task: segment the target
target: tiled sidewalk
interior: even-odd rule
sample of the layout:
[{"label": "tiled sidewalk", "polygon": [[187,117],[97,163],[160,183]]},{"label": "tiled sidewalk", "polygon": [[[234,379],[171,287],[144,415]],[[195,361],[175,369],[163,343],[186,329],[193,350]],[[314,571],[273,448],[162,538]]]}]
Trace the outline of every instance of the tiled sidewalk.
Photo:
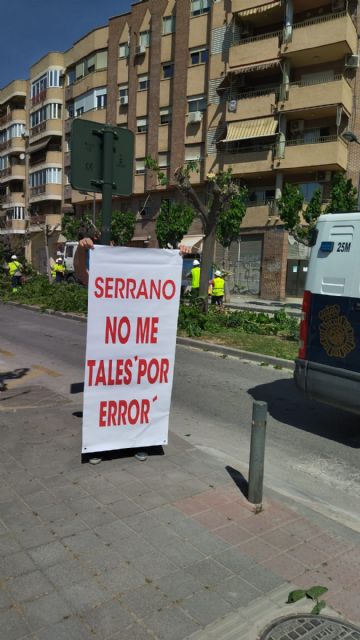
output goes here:
[{"label": "tiled sidewalk", "polygon": [[[0,640],[150,640],[184,640],[191,637],[213,637],[210,625],[250,625],[255,611],[266,610],[275,617],[293,584],[308,587],[318,584],[329,586],[328,603],[350,621],[359,623],[360,547],[356,534],[313,515],[307,515],[271,496],[266,498],[264,511],[257,516],[221,462],[192,447],[188,442],[172,436],[164,455],[151,455],[146,463],[140,463],[132,457],[104,460],[98,467],[80,463],[80,422],[66,406],[46,410],[0,414],[1,438],[0,533]],[[242,477],[232,474],[238,482]]]}]

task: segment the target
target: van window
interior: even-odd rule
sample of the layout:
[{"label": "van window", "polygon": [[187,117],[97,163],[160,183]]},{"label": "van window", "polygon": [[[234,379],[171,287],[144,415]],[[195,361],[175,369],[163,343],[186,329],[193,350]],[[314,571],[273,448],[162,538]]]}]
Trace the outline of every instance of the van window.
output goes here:
[{"label": "van window", "polygon": [[67,246],[66,247],[65,252],[65,256],[69,258],[73,257],[74,247],[71,245]]}]

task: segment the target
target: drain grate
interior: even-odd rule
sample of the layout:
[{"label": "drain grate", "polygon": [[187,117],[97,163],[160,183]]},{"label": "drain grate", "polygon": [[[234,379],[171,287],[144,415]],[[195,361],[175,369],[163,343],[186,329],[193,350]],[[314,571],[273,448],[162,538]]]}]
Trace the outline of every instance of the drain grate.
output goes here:
[{"label": "drain grate", "polygon": [[316,616],[309,614],[290,616],[276,620],[264,630],[259,640],[360,640],[360,629],[347,622],[325,616]]}]

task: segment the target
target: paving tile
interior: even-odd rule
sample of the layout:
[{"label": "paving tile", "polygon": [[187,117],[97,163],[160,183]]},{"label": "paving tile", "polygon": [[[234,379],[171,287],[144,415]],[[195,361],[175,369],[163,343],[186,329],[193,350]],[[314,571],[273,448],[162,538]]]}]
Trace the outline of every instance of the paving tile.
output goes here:
[{"label": "paving tile", "polygon": [[61,519],[70,519],[74,517],[74,513],[72,509],[66,504],[59,501],[59,503],[48,506],[42,507],[37,510],[42,520],[47,522],[52,523]]},{"label": "paving tile", "polygon": [[172,505],[177,509],[183,513],[190,516],[205,511],[209,508],[207,504],[202,500],[200,496],[195,495],[191,497],[185,498],[177,501]]},{"label": "paving tile", "polygon": [[30,633],[30,628],[24,618],[13,608],[6,611],[2,611],[1,615],[0,634],[0,640],[19,640]]},{"label": "paving tile", "polygon": [[178,540],[171,543],[162,547],[161,551],[165,555],[175,564],[179,567],[183,568],[191,565],[195,562],[197,562],[205,558],[201,552],[188,542],[178,538]]},{"label": "paving tile", "polygon": [[337,611],[350,621],[356,624],[360,623],[359,594],[359,592],[351,592],[348,590],[343,590],[331,596],[325,596],[326,602],[330,605]]},{"label": "paving tile", "polygon": [[37,640],[94,640],[94,634],[83,623],[77,616],[73,616],[54,625],[52,625],[42,630],[37,632]]},{"label": "paving tile", "polygon": [[252,565],[251,567],[242,571],[240,575],[242,579],[246,580],[248,582],[253,586],[261,591],[265,593],[280,586],[284,582],[283,578],[279,577],[269,570],[265,568],[260,565]]},{"label": "paving tile", "polygon": [[99,579],[109,592],[112,597],[136,588],[145,584],[145,576],[130,563],[125,562],[116,566],[116,569],[108,570],[99,575]]},{"label": "paving tile", "polygon": [[39,571],[35,571],[15,578],[11,580],[7,583],[7,587],[13,598],[18,601],[21,602],[50,593],[54,588],[51,582]]},{"label": "paving tile", "polygon": [[250,510],[244,507],[244,505],[238,502],[225,502],[219,504],[215,507],[217,511],[224,514],[228,518],[233,521],[240,523],[245,520],[253,516]]},{"label": "paving tile", "polygon": [[317,537],[324,532],[316,525],[312,523],[304,518],[299,518],[294,521],[287,524],[286,529],[288,533],[292,533],[300,538],[305,541],[311,540],[313,537]]},{"label": "paving tile", "polygon": [[16,537],[20,545],[25,549],[29,549],[33,547],[37,547],[44,544],[54,541],[54,535],[48,527],[41,525],[26,530],[17,532]]},{"label": "paving tile", "polygon": [[239,573],[245,569],[247,569],[252,566],[255,562],[254,558],[244,555],[241,551],[241,546],[239,547],[233,547],[229,548],[222,552],[215,555],[213,559],[220,563],[235,573]]},{"label": "paving tile", "polygon": [[147,554],[150,555],[155,551],[154,547],[147,542],[146,539],[139,535],[134,532],[132,532],[130,536],[118,539],[112,542],[110,548],[115,549],[121,555],[124,560],[133,560],[139,557]]},{"label": "paving tile", "polygon": [[191,575],[183,570],[180,570],[173,574],[155,580],[156,584],[164,594],[166,594],[171,601],[176,602],[181,600],[198,591],[203,589],[203,585]]},{"label": "paving tile", "polygon": [[80,516],[76,516],[66,519],[61,519],[51,523],[51,530],[59,537],[64,537],[75,534],[87,529],[88,527],[85,523]]},{"label": "paving tile", "polygon": [[76,515],[77,515],[91,511],[94,511],[96,508],[102,506],[91,496],[87,495],[84,497],[76,498],[68,500],[68,505],[74,513]]},{"label": "paving tile", "polygon": [[138,533],[142,533],[149,530],[151,528],[155,528],[159,526],[159,522],[157,521],[156,517],[151,514],[151,512],[146,512],[146,511],[124,518],[123,521],[130,529]]},{"label": "paving tile", "polygon": [[23,603],[22,607],[25,618],[33,631],[35,631],[60,621],[72,613],[70,605],[57,592],[51,592],[53,593],[41,597],[34,600]]},{"label": "paving tile", "polygon": [[153,634],[150,635],[140,624],[134,624],[127,628],[119,631],[115,635],[111,637],[111,640],[154,640]]},{"label": "paving tile", "polygon": [[151,544],[158,549],[162,549],[166,545],[173,543],[178,543],[182,542],[181,538],[177,534],[172,527],[168,526],[164,524],[160,524],[158,527],[151,528],[144,533],[147,542]]},{"label": "paving tile", "polygon": [[233,574],[231,571],[221,564],[210,558],[208,558],[196,563],[187,569],[187,572],[199,581],[205,586],[210,586],[218,583]]},{"label": "paving tile", "polygon": [[100,526],[95,529],[95,533],[101,538],[107,542],[112,542],[118,540],[119,538],[128,536],[131,532],[129,528],[125,523],[125,522],[118,519],[111,523]]},{"label": "paving tile", "polygon": [[109,599],[108,593],[94,580],[87,581],[69,585],[61,590],[60,593],[71,606],[74,613],[78,613],[88,608],[96,606]]},{"label": "paving tile", "polygon": [[109,508],[113,514],[119,518],[121,518],[137,514],[142,512],[144,509],[131,499],[125,497],[110,504]]},{"label": "paving tile", "polygon": [[292,553],[290,552],[288,553],[280,554],[262,563],[263,567],[270,570],[275,574],[289,580],[295,579],[295,577],[303,574],[306,568],[301,562],[292,557]]},{"label": "paving tile", "polygon": [[155,518],[157,521],[167,525],[171,525],[176,522],[183,519],[184,515],[182,513],[172,506],[167,505],[161,506],[156,508],[151,511],[151,516]]},{"label": "paving tile", "polygon": [[221,527],[229,523],[229,518],[224,514],[213,509],[209,509],[209,510],[193,516],[195,520],[201,524],[204,527],[209,530],[213,530],[219,527]]},{"label": "paving tile", "polygon": [[160,640],[183,640],[199,629],[199,625],[181,610],[175,607],[171,607],[162,611],[154,613],[146,619],[146,626],[153,631]]},{"label": "paving tile", "polygon": [[231,544],[222,539],[217,537],[211,533],[207,531],[203,531],[200,535],[198,534],[191,538],[191,542],[195,548],[196,548],[200,551],[205,555],[211,555],[216,554],[231,548]]},{"label": "paving tile", "polygon": [[16,553],[0,557],[0,574],[3,578],[7,578],[14,577],[24,574],[36,569],[36,567],[34,563],[27,553],[22,551]]},{"label": "paving tile", "polygon": [[85,522],[88,527],[93,528],[115,521],[117,517],[110,509],[99,505],[89,511],[84,511],[79,514],[82,521]]},{"label": "paving tile", "polygon": [[150,579],[158,578],[176,572],[179,567],[172,562],[161,553],[156,550],[150,555],[144,555],[133,559],[133,563],[135,567],[140,572]]},{"label": "paving tile", "polygon": [[230,612],[231,610],[231,605],[223,599],[219,597],[218,593],[211,592],[207,590],[203,590],[194,594],[189,598],[185,600],[181,603],[181,608],[193,618],[201,625],[207,625]]},{"label": "paving tile", "polygon": [[27,550],[34,563],[39,567],[43,567],[50,566],[69,559],[69,552],[65,548],[59,541],[56,541]]},{"label": "paving tile", "polygon": [[138,495],[133,495],[132,499],[141,509],[146,510],[150,510],[163,505],[167,503],[168,499],[160,494],[158,491],[145,491]]},{"label": "paving tile", "polygon": [[346,549],[351,549],[353,545],[345,540],[340,538],[324,533],[311,539],[311,545],[324,553],[329,556],[332,557],[342,554]]},{"label": "paving tile", "polygon": [[146,619],[156,611],[159,611],[165,608],[169,605],[169,600],[167,596],[150,584],[146,584],[146,585],[127,593],[121,597],[121,602],[125,604],[139,619]]},{"label": "paving tile", "polygon": [[253,534],[249,533],[246,529],[236,523],[231,523],[223,527],[219,528],[214,531],[214,535],[221,538],[226,541],[233,545],[237,545],[246,541],[253,537]]},{"label": "paving tile", "polygon": [[101,544],[101,539],[93,531],[88,530],[69,536],[63,538],[62,543],[66,549],[76,553],[89,550]]},{"label": "paving tile", "polygon": [[111,637],[122,628],[126,628],[135,621],[134,620],[133,616],[123,608],[119,602],[112,600],[101,606],[84,613],[84,618],[86,619],[86,623],[97,637],[104,639]]},{"label": "paving tile", "polygon": [[189,540],[192,542],[195,537],[200,535],[207,531],[204,527],[190,517],[186,517],[181,520],[176,521],[172,525],[173,530],[181,537]]},{"label": "paving tile", "polygon": [[21,547],[19,542],[12,533],[7,533],[3,535],[0,535],[0,557],[9,554],[14,553],[21,550]]},{"label": "paving tile", "polygon": [[235,609],[246,606],[255,599],[262,596],[262,592],[252,586],[247,582],[243,580],[240,576],[233,576],[217,584],[213,589],[220,597],[231,605]]},{"label": "paving tile", "polygon": [[1,586],[0,589],[0,609],[4,609],[8,608],[12,605],[13,601],[9,594],[7,590]]},{"label": "paving tile", "polygon": [[90,578],[88,571],[76,560],[73,558],[66,561],[49,567],[43,568],[43,571],[46,576],[56,588],[60,588],[76,582],[81,582]]},{"label": "paving tile", "polygon": [[287,529],[277,528],[277,529],[264,533],[260,537],[266,542],[277,548],[283,552],[291,549],[302,542],[301,538],[292,533],[288,533]]},{"label": "paving tile", "polygon": [[96,547],[92,547],[90,553],[83,555],[86,559],[86,564],[91,567],[98,572],[103,572],[116,567],[122,563],[123,559],[121,555],[116,551],[110,548],[103,545],[99,545]]},{"label": "paving tile", "polygon": [[239,551],[243,554],[251,557],[255,560],[260,563],[273,557],[279,554],[279,550],[258,537],[255,537],[242,544],[238,546]]}]

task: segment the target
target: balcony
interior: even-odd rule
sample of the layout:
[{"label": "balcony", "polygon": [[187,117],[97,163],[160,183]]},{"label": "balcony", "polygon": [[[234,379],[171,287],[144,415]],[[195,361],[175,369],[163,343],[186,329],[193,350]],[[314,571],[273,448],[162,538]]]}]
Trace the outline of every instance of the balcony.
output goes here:
[{"label": "balcony", "polygon": [[242,39],[238,42],[234,42],[230,49],[229,56],[229,66],[231,69],[240,65],[245,65],[251,63],[259,63],[265,60],[272,60],[277,58],[279,53],[280,39],[282,35],[282,30],[272,32]]},{"label": "balcony", "polygon": [[4,183],[13,180],[25,180],[25,165],[18,164],[20,165],[14,165],[0,171],[0,183]]},{"label": "balcony", "polygon": [[333,135],[334,136],[318,137],[310,142],[305,143],[303,139],[290,140],[285,143],[285,148],[284,159],[276,158],[274,162],[274,169],[302,169],[331,170],[333,171],[346,170],[347,166],[348,149],[346,144],[340,137]]},{"label": "balcony", "polygon": [[357,33],[353,22],[349,14],[345,11],[342,12],[329,14],[319,17],[315,17],[299,23],[294,22],[291,42],[283,43],[281,49],[286,56],[300,52],[304,54],[297,56],[300,63],[307,63],[312,61],[315,49],[323,47],[329,47],[326,59],[331,60],[334,53],[338,57],[357,53]]},{"label": "balcony", "polygon": [[45,88],[44,90],[40,92],[31,98],[31,108],[35,108],[39,106],[44,102],[47,97],[47,91]]},{"label": "balcony", "polygon": [[10,192],[0,198],[0,204],[4,210],[11,208],[14,206],[24,206],[24,192]]},{"label": "balcony", "polygon": [[245,216],[242,222],[241,227],[243,229],[247,228],[262,227],[266,226],[270,217],[274,215],[275,207],[275,201],[268,201],[266,202],[248,203]]},{"label": "balcony", "polygon": [[272,171],[273,155],[273,145],[254,145],[239,149],[236,145],[232,146],[228,145],[226,149],[220,148],[224,145],[219,145],[215,163],[213,157],[209,156],[206,163],[206,173],[219,170],[225,170],[231,167],[234,175],[240,174],[243,175],[258,173],[266,173]]},{"label": "balcony", "polygon": [[28,225],[28,221],[24,219],[9,219],[11,220],[7,220],[7,228],[8,232],[16,234],[21,234],[25,233],[26,230]]},{"label": "balcony", "polygon": [[20,153],[25,151],[25,142],[24,138],[20,137],[14,137],[0,145],[0,153],[5,150],[10,150],[14,152],[18,152]]},{"label": "balcony", "polygon": [[272,87],[257,90],[234,94],[232,94],[228,101],[231,99],[236,101],[236,109],[230,112],[227,107],[226,120],[228,122],[245,119],[270,116],[273,112],[273,108],[277,101],[279,93],[279,90]]},{"label": "balcony", "polygon": [[24,109],[13,109],[0,118],[0,129],[5,128],[8,124],[13,122],[17,122],[25,124],[26,122],[26,113]]},{"label": "balcony", "polygon": [[341,75],[336,75],[332,80],[326,79],[311,83],[307,81],[291,83],[289,87],[288,99],[281,104],[280,108],[282,112],[297,110],[310,110],[320,106],[342,104],[349,115],[352,111],[352,90],[346,79]]},{"label": "balcony", "polygon": [[107,70],[105,69],[90,73],[81,78],[80,78],[70,85],[65,88],[65,100],[67,101],[75,98],[80,96],[85,93],[95,88],[102,87],[107,85]]},{"label": "balcony", "polygon": [[39,186],[30,188],[30,193],[29,202],[33,203],[46,200],[62,200],[62,184],[48,184]]},{"label": "balcony", "polygon": [[44,136],[52,136],[50,135],[58,136],[62,136],[63,130],[63,124],[61,119],[49,119],[31,128],[30,131],[31,142],[33,142],[40,139]]}]

